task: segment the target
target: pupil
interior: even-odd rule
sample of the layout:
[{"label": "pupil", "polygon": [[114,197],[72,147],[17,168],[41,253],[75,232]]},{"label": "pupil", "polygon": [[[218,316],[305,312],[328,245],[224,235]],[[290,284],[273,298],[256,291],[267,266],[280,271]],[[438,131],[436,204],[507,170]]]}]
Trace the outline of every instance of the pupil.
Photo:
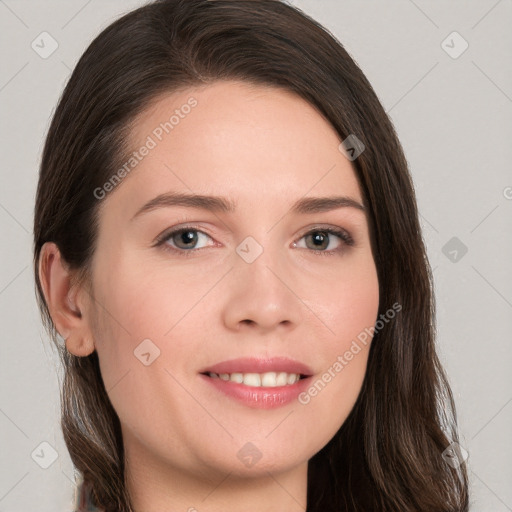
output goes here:
[{"label": "pupil", "polygon": [[314,243],[316,247],[318,247],[324,245],[327,239],[327,234],[324,232],[316,232],[315,236],[314,234],[313,237]]},{"label": "pupil", "polygon": [[183,242],[186,246],[187,242],[190,246],[190,242],[194,242],[197,235],[192,231],[184,231],[179,235],[180,241],[181,242]]}]

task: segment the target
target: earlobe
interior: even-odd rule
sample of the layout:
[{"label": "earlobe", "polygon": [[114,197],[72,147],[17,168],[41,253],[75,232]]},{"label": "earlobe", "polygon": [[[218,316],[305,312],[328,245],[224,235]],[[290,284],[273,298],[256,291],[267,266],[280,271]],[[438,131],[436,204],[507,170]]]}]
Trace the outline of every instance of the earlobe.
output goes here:
[{"label": "earlobe", "polygon": [[94,351],[93,339],[88,319],[80,307],[77,300],[80,289],[71,287],[73,275],[65,261],[63,260],[56,244],[52,242],[47,242],[42,247],[39,259],[39,277],[51,317],[57,331],[66,341],[66,347],[68,351],[75,355],[83,357],[88,355]]}]

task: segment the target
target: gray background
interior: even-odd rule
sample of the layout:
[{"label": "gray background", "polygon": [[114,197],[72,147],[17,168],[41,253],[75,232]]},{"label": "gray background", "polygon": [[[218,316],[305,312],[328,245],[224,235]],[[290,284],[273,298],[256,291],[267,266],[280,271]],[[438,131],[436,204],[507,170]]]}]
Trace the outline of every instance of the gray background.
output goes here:
[{"label": "gray background", "polygon": [[[511,244],[512,211],[512,65],[512,0],[463,2],[397,0],[382,2],[363,0],[293,0],[295,4],[330,30],[343,44],[364,71],[396,126],[413,174],[425,237],[436,283],[438,339],[439,353],[448,373],[457,403],[462,445],[467,451],[472,494],[472,511],[512,512],[512,359],[511,340],[512,314]],[[0,76],[1,134],[2,151],[0,201],[1,252],[0,269],[0,308],[2,316],[0,422],[3,461],[0,477],[0,511],[71,511],[74,471],[60,433],[58,363],[39,318],[34,297],[31,256],[33,203],[43,142],[52,112],[73,66],[94,36],[121,14],[143,3],[139,1],[101,0],[45,1],[0,0],[1,67]],[[30,45],[45,30],[59,43],[55,52],[44,60]],[[46,441],[56,450],[57,460],[46,469],[39,466],[51,462],[52,449],[41,443]],[[459,56],[464,42],[451,32],[456,31],[470,46]]]}]

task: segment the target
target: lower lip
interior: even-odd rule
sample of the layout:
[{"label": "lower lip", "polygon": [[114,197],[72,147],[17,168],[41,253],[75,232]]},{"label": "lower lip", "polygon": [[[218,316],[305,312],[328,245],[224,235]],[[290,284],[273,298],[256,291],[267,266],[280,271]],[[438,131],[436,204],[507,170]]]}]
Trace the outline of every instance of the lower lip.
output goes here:
[{"label": "lower lip", "polygon": [[280,407],[288,404],[297,398],[299,394],[305,390],[309,385],[310,377],[303,378],[295,383],[290,385],[271,387],[260,387],[250,386],[230,381],[226,381],[220,378],[213,378],[206,375],[200,374],[200,377],[204,379],[216,389],[229,397],[233,398],[246,405],[253,408],[266,409],[271,409]]}]

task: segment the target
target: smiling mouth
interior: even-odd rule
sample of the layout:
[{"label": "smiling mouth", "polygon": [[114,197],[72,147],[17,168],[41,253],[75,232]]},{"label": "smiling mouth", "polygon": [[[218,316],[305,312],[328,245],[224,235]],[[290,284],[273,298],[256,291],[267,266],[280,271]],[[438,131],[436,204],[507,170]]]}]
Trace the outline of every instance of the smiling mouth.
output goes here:
[{"label": "smiling mouth", "polygon": [[252,387],[269,387],[290,386],[308,377],[307,375],[297,373],[279,372],[251,373],[247,372],[243,373],[240,372],[226,373],[205,372],[201,374],[214,379],[220,379],[227,382],[231,382]]}]

